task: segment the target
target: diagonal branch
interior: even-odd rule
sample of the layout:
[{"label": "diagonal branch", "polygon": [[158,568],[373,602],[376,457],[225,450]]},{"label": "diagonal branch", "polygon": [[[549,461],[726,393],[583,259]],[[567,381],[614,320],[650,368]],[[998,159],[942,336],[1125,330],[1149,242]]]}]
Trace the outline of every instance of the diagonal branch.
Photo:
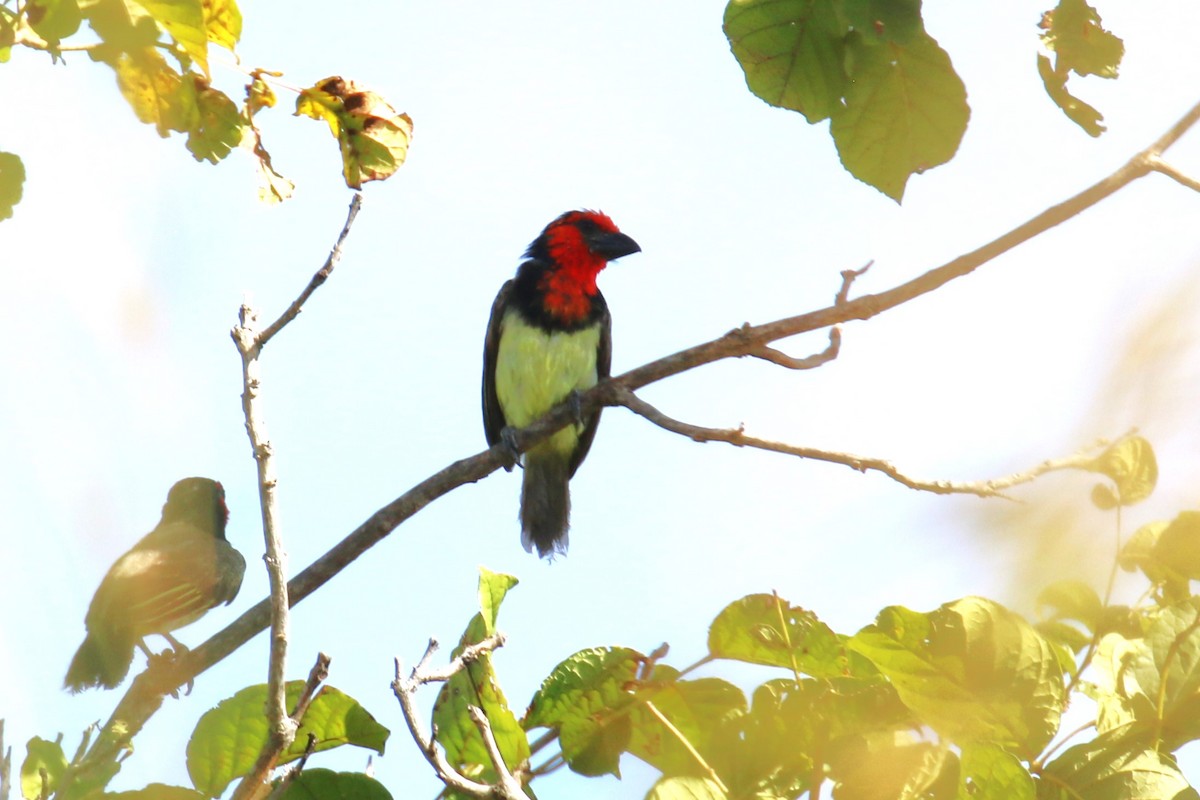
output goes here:
[{"label": "diagonal branch", "polygon": [[[634,390],[701,365],[748,354],[748,349],[791,336],[855,320],[866,320],[959,278],[1030,238],[1078,214],[1151,171],[1150,163],[1200,119],[1199,103],[1155,143],[1107,177],[1073,197],[1049,209],[988,244],[887,291],[850,300],[840,294],[833,306],[758,326],[751,326],[659,359],[605,381],[579,395],[579,404],[565,403],[513,436],[518,449],[525,450],[584,415],[605,405],[620,405],[619,392]],[[340,542],[287,583],[289,605],[300,602],[427,505],[464,484],[480,480],[512,461],[508,445],[503,443],[476,455],[458,460],[426,478],[374,513]],[[265,598],[208,640],[161,670],[147,670],[136,678],[85,758],[92,765],[107,763],[140,731],[146,720],[160,706],[166,693],[185,684],[244,644],[269,624],[269,602]]]},{"label": "diagonal branch", "polygon": [[301,293],[277,320],[265,328],[257,337],[255,344],[259,350],[284,327],[299,315],[305,302],[329,277],[341,257],[342,248],[362,204],[362,193],[354,192],[344,226],[324,265],[314,274],[309,283]]},{"label": "diagonal branch", "polygon": [[1059,459],[1048,460],[1028,470],[1000,478],[974,482],[920,480],[906,475],[889,462],[880,459],[787,444],[758,438],[746,435],[743,429],[719,429],[696,426],[673,419],[626,390],[617,388],[617,403],[662,428],[699,442],[723,442],[739,447],[749,447],[809,459],[844,465],[860,472],[876,471],[909,488],[939,494],[968,494],[983,497],[1004,497],[1003,491],[1014,486],[1030,482],[1043,475],[1056,470],[1085,468],[1095,461],[1095,456],[1081,453]]}]

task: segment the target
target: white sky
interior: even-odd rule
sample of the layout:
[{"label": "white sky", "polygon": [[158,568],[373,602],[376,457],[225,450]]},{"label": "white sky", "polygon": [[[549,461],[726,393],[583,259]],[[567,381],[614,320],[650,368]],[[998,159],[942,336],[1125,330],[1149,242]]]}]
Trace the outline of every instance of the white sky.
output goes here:
[{"label": "white sky", "polygon": [[[982,243],[1105,175],[1160,134],[1198,98],[1200,7],[1186,2],[1100,3],[1105,24],[1127,41],[1121,79],[1070,84],[1105,114],[1110,132],[1092,141],[1051,105],[1036,75],[1037,20],[1050,2],[926,3],[926,27],[949,52],[968,89],[972,121],[957,159],[911,182],[902,208],[842,171],[826,130],[751,97],[720,30],[721,2],[508,3],[349,3],[331,20],[327,2],[246,3],[243,64],[284,70],[295,85],[339,73],[376,89],[416,122],[409,162],[391,182],[371,186],[338,271],[264,355],[266,413],[278,460],[283,521],[293,572],[310,563],[379,507],[442,466],[484,448],[478,400],[482,337],[491,300],[541,226],[566,208],[601,207],[644,248],[600,277],[613,314],[616,373],[735,328],[827,305],[843,270],[877,261],[856,291],[883,291]],[[278,209],[259,206],[248,158],[210,168],[135,120],[106,69],[75,55],[64,68],[19,51],[0,70],[11,108],[0,120],[0,147],[24,157],[29,183],[13,220],[0,225],[0,521],[5,566],[0,584],[0,711],[19,763],[26,739],[64,732],[69,750],[86,724],[108,718],[117,692],[67,696],[59,689],[91,594],[110,562],[153,525],[170,484],[193,473],[223,481],[232,513],[229,535],[251,564],[239,599],[179,635],[194,645],[265,595],[253,464],[241,421],[239,360],[227,333],[246,292],[273,318],[305,284],[333,243],[349,200],[325,126],[287,116],[293,97],[263,123],[276,166],[300,185],[295,198]],[[361,700],[394,734],[375,774],[398,796],[433,796],[439,786],[407,736],[389,685],[393,655],[413,663],[432,634],[451,647],[474,610],[478,564],[521,577],[500,615],[510,642],[496,658],[502,682],[517,713],[557,661],[586,646],[672,647],[669,663],[682,667],[703,655],[707,624],[728,601],[771,588],[849,633],[893,602],[924,611],[971,592],[1020,603],[1022,530],[998,527],[982,500],[931,497],[844,468],[683,440],[612,409],[575,481],[571,555],[547,567],[521,550],[516,516],[519,479],[502,473],[438,501],[295,610],[290,674],[305,675],[318,648],[334,658],[330,682]],[[882,457],[923,478],[974,479],[1009,473],[1137,425],[1160,447],[1161,491],[1128,515],[1133,526],[1195,506],[1197,426],[1174,413],[1196,398],[1194,273],[1200,196],[1156,175],[935,295],[846,330],[842,358],[815,372],[791,373],[754,360],[715,365],[646,389],[643,396],[669,414],[702,425],[737,426],[764,437]],[[169,701],[144,732],[114,788],[185,782],[182,745],[202,710],[266,674],[262,635],[201,678],[188,702]],[[626,758],[624,783],[561,774],[537,783],[541,796],[642,796],[656,773]],[[1118,369],[1119,354],[1169,324],[1175,348]],[[1084,504],[1091,482],[1082,476],[1052,483],[1059,506]],[[1200,131],[1168,157],[1200,174]],[[1062,558],[1061,575],[1100,580],[1102,563]],[[313,765],[361,769],[365,751],[315,758]],[[1084,516],[1099,551],[1112,540],[1110,519]],[[239,73],[216,65],[216,83],[240,98]],[[727,665],[712,671],[747,685],[765,675]],[[822,348],[822,336],[787,344],[798,355]],[[1173,319],[1159,309],[1172,298],[1183,306]],[[1190,757],[1184,770],[1200,781],[1200,760]]]}]

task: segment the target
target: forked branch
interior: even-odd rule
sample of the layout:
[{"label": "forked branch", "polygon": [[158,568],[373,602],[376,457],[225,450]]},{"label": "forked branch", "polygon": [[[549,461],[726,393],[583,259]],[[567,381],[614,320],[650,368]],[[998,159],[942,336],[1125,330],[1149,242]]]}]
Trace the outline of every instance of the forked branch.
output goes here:
[{"label": "forked branch", "polygon": [[504,800],[528,800],[520,781],[509,769],[499,749],[486,714],[479,707],[471,706],[467,710],[473,722],[478,728],[498,778],[495,784],[482,783],[465,777],[450,764],[431,733],[426,731],[415,701],[416,690],[429,683],[446,681],[484,654],[489,653],[504,644],[504,636],[498,633],[467,647],[443,669],[430,668],[431,659],[438,646],[437,640],[431,639],[423,656],[407,678],[403,677],[400,658],[395,658],[395,675],[392,686],[411,734],[418,747],[437,775],[449,788],[476,798],[500,798]]},{"label": "forked branch", "polygon": [[[1041,233],[1077,215],[1137,179],[1162,168],[1161,155],[1200,119],[1198,103],[1160,138],[1106,178],[977,249],[882,293],[849,299],[849,284],[854,278],[843,275],[843,289],[830,307],[756,326],[744,326],[724,336],[659,359],[605,381],[579,396],[579,404],[565,403],[515,435],[515,443],[522,451],[602,405],[620,405],[627,393],[701,365],[732,357],[762,356],[762,348],[787,337],[870,318],[937,289]],[[433,474],[369,516],[362,524],[288,583],[288,604],[298,603],[430,503],[466,483],[475,482],[511,462],[507,443],[455,462]],[[139,731],[147,718],[161,705],[163,694],[179,687],[225,657],[266,627],[270,620],[270,601],[264,599],[200,646],[178,659],[167,672],[140,674],[117,707],[87,759],[92,762],[108,760]],[[883,462],[873,469],[886,473]]]}]

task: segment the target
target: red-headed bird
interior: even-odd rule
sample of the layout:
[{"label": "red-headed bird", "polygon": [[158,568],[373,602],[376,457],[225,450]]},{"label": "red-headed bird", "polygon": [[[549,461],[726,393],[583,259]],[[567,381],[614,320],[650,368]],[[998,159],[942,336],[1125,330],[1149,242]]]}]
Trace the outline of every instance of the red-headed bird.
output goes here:
[{"label": "red-headed bird", "polygon": [[159,524],[113,564],[94,595],[85,619],[87,636],[73,658],[63,686],[74,693],[92,686],[114,688],[127,676],[136,646],[148,653],[143,638],[153,633],[165,636],[177,648],[182,647],[168,634],[199,619],[212,607],[233,601],[240,589],[245,568],[245,558],[224,538],[228,515],[222,484],[209,479],[192,477],[179,481],[170,489]]},{"label": "red-headed bird", "polygon": [[[609,376],[611,360],[611,317],[606,303],[596,284],[597,275],[611,260],[640,251],[639,245],[601,212],[581,210],[566,212],[551,222],[529,246],[514,279],[505,282],[494,302],[486,333],[482,392],[485,433],[490,446],[505,440],[504,429],[525,427],[577,392],[586,390]],[[560,430],[525,453],[520,512],[524,548],[543,557],[567,551],[569,519],[569,481],[585,457],[594,438],[600,415],[599,409],[579,422]]]}]

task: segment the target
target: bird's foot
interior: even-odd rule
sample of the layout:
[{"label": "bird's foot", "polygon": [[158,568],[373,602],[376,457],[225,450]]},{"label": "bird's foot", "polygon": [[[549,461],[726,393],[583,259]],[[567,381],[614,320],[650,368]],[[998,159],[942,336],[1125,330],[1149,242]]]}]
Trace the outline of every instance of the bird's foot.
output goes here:
[{"label": "bird's foot", "polygon": [[511,462],[504,466],[506,471],[512,471],[514,465],[520,465],[520,451],[517,445],[515,429],[510,426],[505,426],[500,432],[501,443],[505,446],[511,458]]},{"label": "bird's foot", "polygon": [[570,392],[566,399],[572,414],[573,419],[577,426],[582,426],[584,423],[583,416],[581,394],[576,388]]},{"label": "bird's foot", "polygon": [[[152,658],[166,665],[174,666],[185,656],[190,652],[189,648],[168,633],[163,633],[162,636],[167,640],[171,648],[153,656]],[[184,696],[189,696],[194,688],[194,679],[189,678],[184,688]],[[179,699],[178,689],[170,692],[173,698]]]}]

